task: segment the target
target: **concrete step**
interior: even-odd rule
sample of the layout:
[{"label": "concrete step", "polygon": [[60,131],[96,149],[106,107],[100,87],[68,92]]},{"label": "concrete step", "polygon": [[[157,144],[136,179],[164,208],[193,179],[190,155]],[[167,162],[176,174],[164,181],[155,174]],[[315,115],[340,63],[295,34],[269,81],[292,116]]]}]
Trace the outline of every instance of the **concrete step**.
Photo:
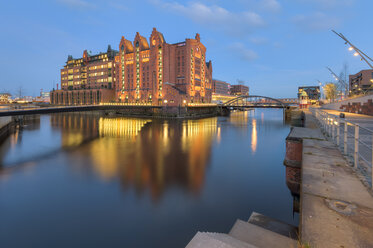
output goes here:
[{"label": "concrete step", "polygon": [[198,232],[189,243],[186,247],[187,248],[258,248],[255,246],[236,239],[232,237],[227,234],[220,233]]},{"label": "concrete step", "polygon": [[250,223],[256,225],[265,229],[296,240],[298,239],[298,228],[294,226],[289,224],[269,217],[261,214],[260,213],[252,212],[252,213],[248,221]]},{"label": "concrete step", "polygon": [[251,244],[260,248],[266,248],[270,247],[283,248],[281,247],[287,248],[291,247],[296,248],[298,243],[294,240],[274,232],[265,229],[259,226],[241,220],[237,220],[229,233],[229,235],[237,239],[247,243]]}]

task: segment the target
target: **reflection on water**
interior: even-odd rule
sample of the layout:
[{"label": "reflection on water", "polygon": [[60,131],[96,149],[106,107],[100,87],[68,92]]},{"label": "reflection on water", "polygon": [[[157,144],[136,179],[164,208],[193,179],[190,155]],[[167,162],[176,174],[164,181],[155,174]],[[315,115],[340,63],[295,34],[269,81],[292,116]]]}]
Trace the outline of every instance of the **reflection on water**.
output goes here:
[{"label": "reflection on water", "polygon": [[[13,134],[2,147],[4,167],[0,172],[7,175],[7,180],[0,177],[0,238],[8,247],[27,247],[30,243],[38,247],[48,247],[48,241],[60,243],[62,247],[184,247],[197,231],[206,230],[220,232],[227,232],[236,218],[247,219],[252,210],[293,223],[297,221],[292,218],[292,200],[286,187],[282,160],[284,156],[284,140],[289,130],[282,120],[282,112],[274,110],[235,112],[230,117],[210,118],[195,120],[152,120],[148,119],[104,117],[92,114],[59,114],[42,116],[40,128]],[[25,153],[24,158],[20,163],[15,156],[7,155]],[[47,149],[59,151],[45,157],[42,156]],[[32,160],[32,170],[26,169],[26,164]],[[278,206],[273,209],[274,200]],[[35,142],[40,137],[44,138],[39,142]]]},{"label": "reflection on water", "polygon": [[255,112],[250,111],[246,111],[244,112],[235,112],[231,114],[229,118],[229,122],[235,126],[239,127],[243,127],[243,128],[248,125],[248,122],[249,116],[253,114]]},{"label": "reflection on water", "polygon": [[101,118],[103,117],[99,118],[99,130],[100,136],[122,137],[127,138],[134,140],[143,127],[148,123],[152,121],[151,120],[139,119],[134,119],[112,118]]},{"label": "reflection on water", "polygon": [[251,145],[252,153],[254,154],[256,152],[257,146],[257,130],[256,119],[252,119],[252,132]]},{"label": "reflection on water", "polygon": [[[78,156],[91,159],[92,165],[85,168],[88,170],[92,169],[104,180],[111,180],[117,178],[121,180],[123,190],[134,187],[138,194],[149,190],[153,200],[157,200],[168,186],[173,185],[181,186],[192,192],[198,193],[203,185],[207,163],[210,155],[212,139],[216,132],[217,124],[217,118],[212,118],[196,120],[174,121],[152,121],[147,119],[90,117],[85,120],[80,115],[57,115],[52,117],[54,127],[60,126],[62,133],[62,147],[69,147],[82,144],[89,140],[90,142],[80,148]],[[98,126],[94,123],[98,121]],[[87,129],[92,131],[87,133]]]}]

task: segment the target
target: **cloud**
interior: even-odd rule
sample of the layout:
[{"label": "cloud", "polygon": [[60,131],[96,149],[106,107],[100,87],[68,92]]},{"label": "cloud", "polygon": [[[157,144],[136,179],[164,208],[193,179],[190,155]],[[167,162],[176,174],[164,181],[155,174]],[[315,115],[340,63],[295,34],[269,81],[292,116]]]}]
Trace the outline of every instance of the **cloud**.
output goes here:
[{"label": "cloud", "polygon": [[265,22],[260,15],[254,12],[250,11],[239,12],[235,13],[216,5],[209,6],[199,2],[192,2],[184,5],[176,2],[166,2],[159,0],[151,0],[150,2],[159,7],[167,11],[180,14],[190,19],[196,23],[200,24],[212,29],[221,30],[229,34],[240,36],[252,31],[253,29],[264,26]]},{"label": "cloud", "polygon": [[293,18],[293,21],[300,29],[308,31],[319,31],[326,30],[334,28],[340,24],[341,22],[342,21],[338,18],[334,16],[328,15],[324,13],[320,12],[316,12],[308,15],[298,15]]},{"label": "cloud", "polygon": [[251,37],[247,40],[250,40],[248,41],[256,45],[263,45],[268,43],[268,39],[264,37]]},{"label": "cloud", "polygon": [[259,4],[262,9],[266,11],[273,12],[277,12],[281,11],[281,7],[280,3],[276,0],[261,0]]},{"label": "cloud", "polygon": [[109,4],[110,6],[118,10],[124,11],[128,11],[129,9],[126,5],[116,2],[110,1]]},{"label": "cloud", "polygon": [[96,5],[87,1],[81,0],[58,0],[56,1],[67,6],[71,8],[96,8]]},{"label": "cloud", "polygon": [[343,7],[350,6],[357,0],[296,0],[299,2],[303,3],[307,3],[314,4],[323,9],[329,9],[337,7]]},{"label": "cloud", "polygon": [[241,60],[248,61],[252,61],[258,58],[258,56],[255,51],[249,49],[244,46],[245,45],[239,42],[235,42],[237,43],[233,43],[228,47],[230,51],[231,51],[237,55]]}]

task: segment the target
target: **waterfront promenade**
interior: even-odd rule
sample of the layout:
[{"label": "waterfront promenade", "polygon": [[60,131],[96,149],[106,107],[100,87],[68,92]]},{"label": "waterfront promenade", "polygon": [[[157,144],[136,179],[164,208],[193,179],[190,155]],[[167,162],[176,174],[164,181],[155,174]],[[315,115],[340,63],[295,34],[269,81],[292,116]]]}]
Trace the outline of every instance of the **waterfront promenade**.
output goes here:
[{"label": "waterfront promenade", "polygon": [[[351,113],[325,109],[320,109],[324,114],[324,125],[328,134],[335,144],[338,144],[340,149],[347,157],[352,164],[360,171],[359,176],[361,176],[366,184],[372,186],[372,179],[373,175],[372,171],[373,155],[373,149],[372,145],[373,137],[373,116]],[[333,118],[335,126],[325,123],[325,114],[327,114],[329,118]],[[344,118],[339,117],[342,112],[344,114]],[[345,126],[345,121],[348,124]],[[357,147],[357,155],[355,156],[356,152]]]},{"label": "waterfront promenade", "polygon": [[328,113],[339,117],[340,113],[344,113],[345,115],[345,119],[352,122],[356,123],[363,127],[373,130],[373,116],[364,115],[360,114],[351,113],[339,111],[335,110],[323,109],[322,110]]},{"label": "waterfront promenade", "polygon": [[[373,199],[371,190],[364,186],[349,163],[333,143],[325,138],[319,139],[310,137],[303,139],[301,198],[301,209],[300,230],[302,241],[309,244],[313,247],[373,247]],[[312,130],[322,135],[320,129],[316,126],[317,121],[310,113],[306,113],[305,130]],[[352,118],[364,120],[370,118],[365,118],[360,116],[346,115],[346,118]]]}]

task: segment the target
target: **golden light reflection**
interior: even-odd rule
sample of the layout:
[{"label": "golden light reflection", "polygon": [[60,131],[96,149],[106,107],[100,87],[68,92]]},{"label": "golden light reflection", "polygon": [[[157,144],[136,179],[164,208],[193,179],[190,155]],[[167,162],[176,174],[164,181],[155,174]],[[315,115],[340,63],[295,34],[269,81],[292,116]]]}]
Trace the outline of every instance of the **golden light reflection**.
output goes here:
[{"label": "golden light reflection", "polygon": [[217,118],[215,117],[216,118],[211,118],[196,120],[188,120],[184,122],[183,123],[182,130],[183,128],[182,135],[182,145],[183,151],[185,151],[189,150],[191,145],[194,144],[195,139],[204,139],[205,137],[209,137],[210,139],[215,135],[217,127]]},{"label": "golden light reflection", "polygon": [[157,201],[169,187],[181,187],[194,193],[199,193],[204,184],[206,168],[211,152],[211,144],[217,132],[217,118],[211,118],[195,120],[177,121],[153,120],[130,118],[110,118],[95,116],[66,115],[54,118],[54,125],[61,129],[63,142],[69,144],[82,142],[85,144],[74,150],[75,161],[80,161],[73,168],[80,173],[85,170],[93,170],[103,181],[119,180],[123,191],[133,190],[137,195],[150,194],[153,200]]},{"label": "golden light reflection", "polygon": [[19,130],[17,127],[13,135],[10,136],[10,146],[13,150],[15,148],[18,142],[19,136]]},{"label": "golden light reflection", "polygon": [[256,119],[252,119],[252,128],[251,141],[251,145],[252,153],[254,154],[256,152],[257,146],[257,123]]},{"label": "golden light reflection", "polygon": [[163,136],[162,134],[163,138],[162,139],[164,147],[167,149],[168,148],[169,136],[169,132],[168,134],[169,128],[169,126],[167,120],[163,125]]},{"label": "golden light reflection", "polygon": [[229,120],[229,122],[236,126],[246,126],[248,125],[248,121],[250,114],[250,112],[248,111],[240,111],[238,112],[234,112],[230,115]]},{"label": "golden light reflection", "polygon": [[116,143],[109,139],[100,139],[92,142],[90,146],[91,157],[94,163],[93,164],[94,170],[106,181],[115,177],[118,173],[120,164],[118,160],[118,153],[117,155],[118,150],[116,146]]},{"label": "golden light reflection", "polygon": [[82,133],[76,132],[72,132],[68,133],[65,133],[62,137],[62,146],[65,147],[77,146],[81,144],[84,140]]},{"label": "golden light reflection", "polygon": [[51,122],[52,128],[58,128],[61,132],[61,142],[62,147],[74,147],[80,145],[85,142],[93,139],[98,136],[97,121],[97,116],[90,115],[70,114],[56,114],[51,116]]},{"label": "golden light reflection", "polygon": [[132,139],[135,139],[138,134],[144,126],[146,124],[152,121],[149,119],[143,119],[115,118],[102,118],[102,116],[99,120],[99,132],[100,136],[120,137],[124,137]]},{"label": "golden light reflection", "polygon": [[[205,171],[206,164],[210,155],[210,151],[211,147],[212,139],[215,136],[217,127],[217,117],[197,120],[189,120],[183,123],[183,130],[182,142],[182,146],[183,152],[188,153],[188,173],[189,185],[193,191],[198,191],[202,186],[204,181]],[[186,131],[184,131],[185,127]]]}]

